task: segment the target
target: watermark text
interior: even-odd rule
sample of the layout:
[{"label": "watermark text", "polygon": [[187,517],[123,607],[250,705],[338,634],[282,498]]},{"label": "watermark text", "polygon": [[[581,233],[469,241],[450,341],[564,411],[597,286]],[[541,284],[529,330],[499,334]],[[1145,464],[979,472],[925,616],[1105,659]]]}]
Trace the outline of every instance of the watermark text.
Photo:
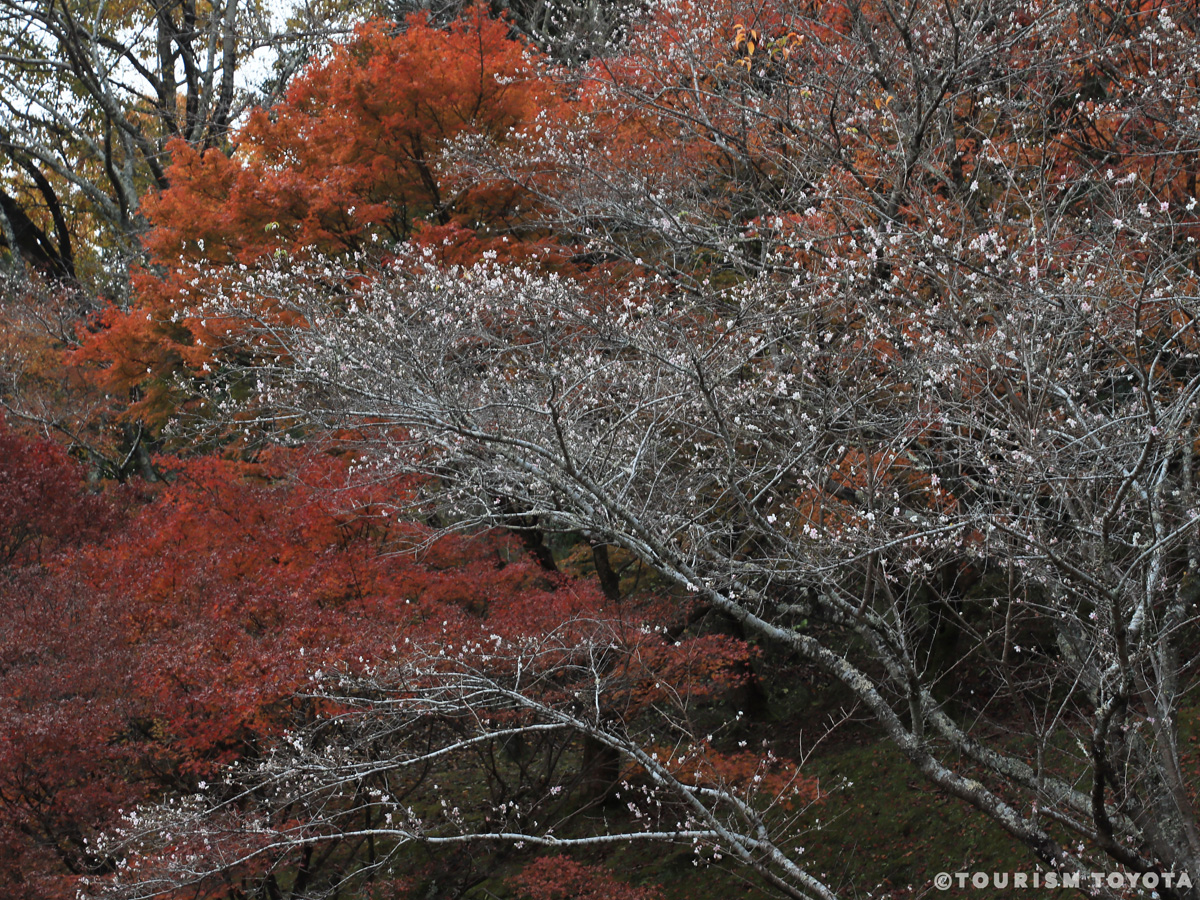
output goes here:
[{"label": "watermark text", "polygon": [[1008,889],[1109,888],[1116,890],[1143,888],[1148,890],[1180,888],[1192,888],[1192,883],[1187,873],[1157,872],[1134,873],[1124,872],[986,872],[939,872],[934,878],[934,886],[941,891],[954,887],[980,889]]}]

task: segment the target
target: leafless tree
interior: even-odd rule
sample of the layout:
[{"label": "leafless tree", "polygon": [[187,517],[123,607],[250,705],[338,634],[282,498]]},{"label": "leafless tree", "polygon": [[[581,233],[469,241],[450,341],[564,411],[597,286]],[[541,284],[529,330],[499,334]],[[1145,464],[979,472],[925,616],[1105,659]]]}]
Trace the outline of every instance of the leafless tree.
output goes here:
[{"label": "leafless tree", "polygon": [[[1197,297],[1179,295],[1114,302],[1105,288],[988,291],[983,324],[959,308],[916,310],[902,340],[886,314],[867,301],[853,304],[854,331],[830,325],[825,303],[748,285],[719,298],[723,310],[665,300],[651,281],[594,310],[571,282],[483,269],[380,281],[350,316],[301,305],[313,328],[285,335],[292,366],[275,374],[297,392],[273,390],[268,399],[287,421],[378,429],[381,439],[365,448],[386,465],[423,469],[449,485],[441,499],[460,521],[503,522],[503,508],[628,549],[756,636],[786,647],[836,676],[871,711],[888,737],[934,783],[989,815],[1051,865],[1090,868],[1098,852],[1135,871],[1193,871],[1195,824],[1176,725],[1194,681],[1196,526],[1193,435],[1199,377],[1190,363]],[[1080,284],[1095,260],[1079,260]]]}]

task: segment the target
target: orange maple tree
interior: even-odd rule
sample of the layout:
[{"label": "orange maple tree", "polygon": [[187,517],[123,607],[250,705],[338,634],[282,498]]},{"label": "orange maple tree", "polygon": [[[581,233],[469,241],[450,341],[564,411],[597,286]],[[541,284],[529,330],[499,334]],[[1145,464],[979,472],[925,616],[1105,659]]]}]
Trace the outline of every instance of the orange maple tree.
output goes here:
[{"label": "orange maple tree", "polygon": [[509,35],[509,26],[477,7],[445,29],[434,27],[425,15],[413,15],[401,26],[376,21],[359,27],[350,42],[337,46],[293,83],[283,104],[255,112],[237,136],[237,154],[233,159],[213,150],[203,152],[181,142],[171,144],[170,188],[147,200],[146,211],[154,226],[145,244],[155,262],[167,266],[179,259],[250,263],[272,252],[340,252],[364,249],[375,237],[399,242],[431,227],[439,238],[447,228],[478,232],[483,248],[519,233],[518,191],[458,178],[440,166],[447,143],[469,135],[503,141],[509,130],[529,124],[552,101],[550,84],[539,77],[535,53]]},{"label": "orange maple tree", "polygon": [[504,145],[511,131],[529,127],[557,102],[552,83],[541,75],[537,54],[479,5],[445,28],[435,27],[425,14],[413,14],[404,23],[368,22],[295,80],[280,105],[255,111],[236,135],[234,156],[177,140],[169,144],[168,188],[146,199],[142,209],[153,226],[144,239],[150,266],[134,276],[136,302],[128,309],[108,308],[95,318],[75,361],[97,366],[100,385],[118,396],[134,392],[131,414],[159,424],[182,404],[187,382],[216,364],[232,323],[194,313],[197,297],[242,291],[246,268],[267,259],[301,259],[317,254],[379,256],[396,243],[413,241],[441,260],[468,264],[484,256],[509,260],[541,252],[547,236],[532,223],[535,200],[513,183],[467,174],[446,163],[445,148],[459,140]]}]

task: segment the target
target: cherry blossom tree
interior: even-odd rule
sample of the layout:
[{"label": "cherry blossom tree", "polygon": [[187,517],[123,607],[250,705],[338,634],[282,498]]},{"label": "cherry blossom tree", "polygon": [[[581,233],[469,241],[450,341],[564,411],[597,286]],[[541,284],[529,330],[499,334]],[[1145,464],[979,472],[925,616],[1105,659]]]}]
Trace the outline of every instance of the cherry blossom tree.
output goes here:
[{"label": "cherry blossom tree", "polygon": [[[362,451],[383,466],[423,470],[448,484],[436,499],[463,524],[504,523],[507,510],[629,550],[755,636],[791,650],[840,679],[918,769],[941,788],[981,809],[1052,865],[1090,869],[1100,853],[1136,871],[1190,871],[1194,824],[1177,725],[1192,684],[1196,524],[1192,441],[1198,377],[1189,367],[1196,297],[1162,290],[1115,301],[1100,273],[1104,255],[1074,259],[1069,285],[993,285],[975,309],[906,304],[904,325],[866,299],[842,306],[854,329],[830,322],[826,297],[779,292],[762,279],[701,302],[664,296],[665,284],[649,277],[602,303],[567,279],[497,268],[384,272],[343,314],[294,298],[308,328],[270,333],[286,366],[261,368],[272,414],[284,423],[362,428]],[[1015,720],[1019,736],[995,737]]]}]

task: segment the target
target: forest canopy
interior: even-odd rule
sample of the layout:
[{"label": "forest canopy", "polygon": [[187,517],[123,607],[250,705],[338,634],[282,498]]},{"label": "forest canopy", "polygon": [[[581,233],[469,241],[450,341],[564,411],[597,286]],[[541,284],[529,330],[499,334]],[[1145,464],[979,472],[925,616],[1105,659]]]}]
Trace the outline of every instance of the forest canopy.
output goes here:
[{"label": "forest canopy", "polygon": [[[2,28],[20,38],[0,60],[0,252],[7,267],[0,307],[0,593],[9,627],[0,644],[0,882],[10,897],[586,898],[923,896],[939,872],[1002,867],[1075,879],[1093,896],[1133,896],[1090,873],[1153,877],[1158,897],[1200,898],[1196,676],[1200,563],[1197,169],[1200,164],[1200,18],[1190,2],[835,0],[443,3],[295,10],[287,28],[234,3],[101,6],[91,17],[7,3]],[[944,849],[928,823],[949,815],[986,835],[987,850]],[[922,813],[867,863],[848,849],[914,804]],[[239,74],[264,47],[276,50],[273,73],[252,91]]]}]

